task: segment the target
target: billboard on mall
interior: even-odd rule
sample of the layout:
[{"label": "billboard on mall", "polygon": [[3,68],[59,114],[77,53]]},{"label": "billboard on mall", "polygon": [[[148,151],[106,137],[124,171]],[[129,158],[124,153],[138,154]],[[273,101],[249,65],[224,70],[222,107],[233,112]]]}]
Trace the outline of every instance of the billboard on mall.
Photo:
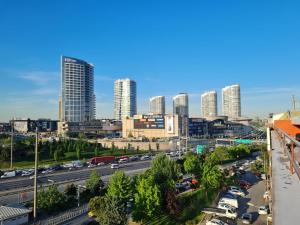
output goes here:
[{"label": "billboard on mall", "polygon": [[166,121],[167,133],[170,134],[174,134],[174,117],[172,116],[166,116]]},{"label": "billboard on mall", "polygon": [[134,129],[164,129],[165,127],[165,120],[163,115],[143,115],[141,119],[134,119]]}]

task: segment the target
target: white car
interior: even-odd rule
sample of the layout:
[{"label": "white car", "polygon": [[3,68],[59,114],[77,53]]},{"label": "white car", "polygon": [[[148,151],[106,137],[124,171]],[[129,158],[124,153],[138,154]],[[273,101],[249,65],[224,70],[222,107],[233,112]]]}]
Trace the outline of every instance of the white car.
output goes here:
[{"label": "white car", "polygon": [[268,191],[266,191],[263,196],[264,199],[266,199],[270,197],[270,192]]},{"label": "white car", "polygon": [[226,210],[229,209],[233,211],[235,211],[235,207],[232,206],[228,204],[224,203],[219,203],[218,206],[218,208]]},{"label": "white car", "polygon": [[119,164],[111,164],[111,169],[119,169]]},{"label": "white car", "polygon": [[228,225],[228,224],[218,219],[213,219],[209,221],[205,224],[208,225]]},{"label": "white car", "polygon": [[21,176],[29,176],[33,174],[34,172],[35,171],[31,171],[27,170],[29,171],[25,170],[23,171]]},{"label": "white car", "polygon": [[228,190],[228,193],[232,193],[231,194],[243,197],[245,197],[245,193],[244,192],[240,190],[236,190],[232,189],[233,190]]},{"label": "white car", "polygon": [[267,206],[261,206],[260,208],[259,206],[258,213],[260,215],[267,215],[269,211],[269,207]]},{"label": "white car", "polygon": [[93,168],[97,166],[98,165],[92,164],[90,163],[88,166],[88,168]]}]

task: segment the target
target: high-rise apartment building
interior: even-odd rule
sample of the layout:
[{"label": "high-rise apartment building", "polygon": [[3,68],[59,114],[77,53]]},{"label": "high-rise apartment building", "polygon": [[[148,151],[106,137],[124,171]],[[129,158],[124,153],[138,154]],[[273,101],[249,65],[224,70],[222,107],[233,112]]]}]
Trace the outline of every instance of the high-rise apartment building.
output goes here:
[{"label": "high-rise apartment building", "polygon": [[64,122],[82,122],[89,121],[95,119],[95,105],[94,82],[94,66],[82,60],[70,57],[62,56],[61,59],[61,120]]},{"label": "high-rise apartment building", "polygon": [[241,117],[241,104],[240,89],[240,85],[234,85],[230,86],[227,86],[222,89],[222,110],[224,115],[229,117],[230,118],[236,118]]},{"label": "high-rise apartment building", "polygon": [[210,92],[206,92],[201,95],[201,108],[202,116],[205,117],[213,116],[217,116],[217,95],[216,91],[208,91]]},{"label": "high-rise apartment building", "polygon": [[173,113],[182,116],[188,117],[189,115],[189,109],[188,94],[184,93],[181,93],[173,97]]},{"label": "high-rise apartment building", "polygon": [[137,114],[137,109],[136,82],[132,80],[128,79],[119,79],[114,82],[114,118],[117,120],[122,120],[123,117],[131,117]]},{"label": "high-rise apartment building", "polygon": [[156,96],[151,98],[150,99],[150,113],[157,114],[159,114],[164,115],[165,113],[165,97],[163,96]]}]

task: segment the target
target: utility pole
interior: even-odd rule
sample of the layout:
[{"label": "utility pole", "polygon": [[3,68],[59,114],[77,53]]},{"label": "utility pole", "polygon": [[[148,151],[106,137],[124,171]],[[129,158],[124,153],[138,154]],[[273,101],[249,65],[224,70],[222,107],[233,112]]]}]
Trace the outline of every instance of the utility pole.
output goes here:
[{"label": "utility pole", "polygon": [[34,220],[36,220],[37,216],[37,176],[38,160],[38,127],[36,127],[36,135],[35,152],[35,166],[34,171],[35,169],[34,182],[34,213],[33,211]]},{"label": "utility pole", "polygon": [[14,132],[14,122],[12,118],[11,127],[11,162],[10,167],[12,170],[13,166],[13,146]]},{"label": "utility pole", "polygon": [[186,126],[186,136],[185,149],[186,153],[188,150],[188,119],[187,117]]}]

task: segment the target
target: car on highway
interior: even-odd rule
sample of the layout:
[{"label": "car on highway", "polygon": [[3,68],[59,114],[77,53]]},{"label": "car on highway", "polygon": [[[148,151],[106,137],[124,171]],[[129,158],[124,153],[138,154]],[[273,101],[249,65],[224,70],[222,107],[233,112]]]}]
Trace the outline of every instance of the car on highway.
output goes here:
[{"label": "car on highway", "polygon": [[1,179],[10,178],[11,177],[15,177],[16,175],[16,171],[8,171],[10,172],[5,172],[1,177]]},{"label": "car on highway", "polygon": [[34,172],[34,170],[23,170],[21,176],[31,176]]},{"label": "car on highway", "polygon": [[130,157],[129,158],[130,161],[135,161],[139,160],[139,156],[132,156]]},{"label": "car on highway", "polygon": [[238,196],[245,197],[246,196],[244,192],[241,190],[231,189],[233,190],[228,190],[228,193]]},{"label": "car on highway", "polygon": [[252,214],[250,213],[246,213],[242,214],[241,220],[242,218],[242,223],[247,224],[251,224],[252,222]]},{"label": "car on highway", "polygon": [[228,225],[228,224],[218,219],[213,219],[207,222],[206,221],[206,225]]},{"label": "car on highway", "polygon": [[127,163],[129,160],[129,158],[121,158],[121,160],[120,158],[118,162],[121,163]]},{"label": "car on highway", "polygon": [[267,215],[269,212],[269,207],[267,206],[260,206],[258,210],[258,214],[261,215]]},{"label": "car on highway", "polygon": [[143,156],[139,159],[143,161],[144,160],[150,160],[152,158],[150,156],[146,155]]},{"label": "car on highway", "polygon": [[98,166],[104,166],[106,164],[103,162],[101,162],[96,165]]},{"label": "car on highway", "polygon": [[54,170],[50,168],[48,169],[47,169],[43,171],[42,170],[42,174],[47,174],[55,172],[54,171]]},{"label": "car on highway", "polygon": [[111,163],[111,169],[119,169],[119,164],[117,164],[113,163],[112,165]]},{"label": "car on highway", "polygon": [[90,163],[88,166],[88,168],[93,168],[97,166],[98,165],[92,164]]}]

